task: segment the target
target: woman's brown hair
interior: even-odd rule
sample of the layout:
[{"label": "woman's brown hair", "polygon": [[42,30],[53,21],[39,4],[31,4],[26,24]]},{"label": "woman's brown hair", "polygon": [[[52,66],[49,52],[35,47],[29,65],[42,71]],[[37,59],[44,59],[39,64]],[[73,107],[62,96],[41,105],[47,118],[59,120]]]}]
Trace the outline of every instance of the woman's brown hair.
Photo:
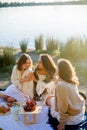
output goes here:
[{"label": "woman's brown hair", "polygon": [[32,66],[32,62],[31,58],[28,54],[24,53],[22,54],[21,55],[18,60],[17,63],[17,68],[20,72],[22,69],[22,65],[26,63],[27,59],[31,60],[30,61],[30,69]]},{"label": "woman's brown hair", "polygon": [[54,75],[56,71],[56,66],[51,56],[47,54],[41,54],[40,57],[41,63],[42,61],[43,66],[47,72],[46,78],[45,82],[48,82],[53,79]]},{"label": "woman's brown hair", "polygon": [[79,85],[79,83],[78,79],[76,75],[76,73],[74,69],[74,68],[69,60],[65,59],[59,59],[58,62],[58,73],[59,79],[61,79],[69,83],[76,84],[74,85]]}]

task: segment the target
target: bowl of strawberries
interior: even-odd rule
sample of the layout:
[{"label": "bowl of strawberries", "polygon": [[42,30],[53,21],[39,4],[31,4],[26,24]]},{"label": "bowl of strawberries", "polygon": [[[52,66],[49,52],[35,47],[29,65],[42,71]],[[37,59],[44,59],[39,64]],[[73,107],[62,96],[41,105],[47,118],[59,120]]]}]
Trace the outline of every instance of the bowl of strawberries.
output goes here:
[{"label": "bowl of strawberries", "polygon": [[23,108],[26,112],[31,112],[36,110],[36,101],[32,99],[28,99],[26,102],[26,103]]}]

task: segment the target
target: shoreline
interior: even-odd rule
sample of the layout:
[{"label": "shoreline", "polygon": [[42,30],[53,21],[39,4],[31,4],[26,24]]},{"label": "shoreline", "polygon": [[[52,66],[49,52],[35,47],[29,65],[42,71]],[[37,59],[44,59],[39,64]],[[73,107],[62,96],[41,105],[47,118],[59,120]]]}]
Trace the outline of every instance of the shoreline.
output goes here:
[{"label": "shoreline", "polygon": [[7,2],[0,2],[0,8],[4,8],[5,6],[5,8],[10,7],[19,7],[32,6],[52,6],[56,5],[54,6],[61,5],[59,6],[68,5],[87,5],[87,1],[82,1],[78,0],[80,1],[72,1],[60,2],[62,1],[58,2],[21,2],[23,3],[17,2],[9,2],[11,3]]}]

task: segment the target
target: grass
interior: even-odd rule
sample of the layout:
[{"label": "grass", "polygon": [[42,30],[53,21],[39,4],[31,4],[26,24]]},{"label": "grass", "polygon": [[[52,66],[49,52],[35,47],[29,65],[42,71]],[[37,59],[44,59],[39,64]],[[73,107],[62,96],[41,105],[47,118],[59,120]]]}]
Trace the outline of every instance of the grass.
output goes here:
[{"label": "grass", "polygon": [[87,94],[86,90],[87,92],[87,61],[85,60],[83,61],[81,61],[73,62],[74,65],[77,73],[77,75],[79,79],[80,85],[80,89],[85,91]]}]

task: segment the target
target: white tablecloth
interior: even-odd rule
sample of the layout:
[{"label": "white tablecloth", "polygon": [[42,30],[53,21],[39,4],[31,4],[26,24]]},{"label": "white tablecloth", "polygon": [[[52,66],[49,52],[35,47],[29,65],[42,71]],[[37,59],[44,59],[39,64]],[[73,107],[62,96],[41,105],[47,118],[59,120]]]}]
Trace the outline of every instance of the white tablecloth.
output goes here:
[{"label": "white tablecloth", "polygon": [[[4,130],[53,130],[50,126],[50,125],[46,123],[48,120],[48,106],[43,106],[42,109],[41,113],[37,114],[36,119],[36,124],[30,125],[25,125],[23,122],[23,115],[19,115],[19,119],[21,119],[19,121],[15,121],[13,118],[11,113],[10,113],[6,115],[0,115],[0,128],[2,128]],[[32,115],[29,115],[29,120],[31,118],[32,120]],[[0,98],[0,104],[3,102],[2,98],[1,100]]]}]

